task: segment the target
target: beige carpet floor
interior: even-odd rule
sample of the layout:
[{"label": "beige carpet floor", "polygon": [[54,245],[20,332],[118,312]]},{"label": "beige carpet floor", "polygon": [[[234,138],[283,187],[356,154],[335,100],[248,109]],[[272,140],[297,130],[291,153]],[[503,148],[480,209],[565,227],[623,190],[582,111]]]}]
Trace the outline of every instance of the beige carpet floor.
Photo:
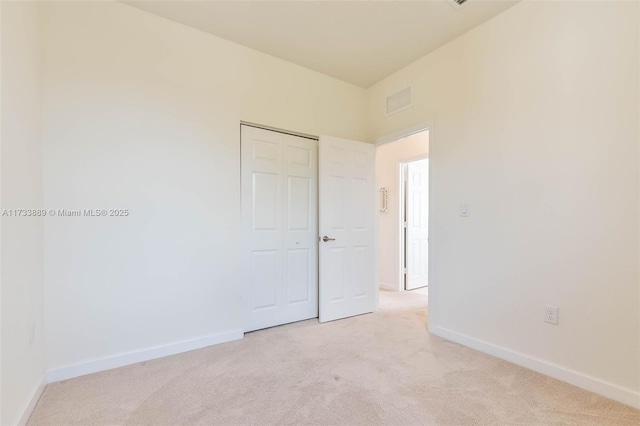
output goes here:
[{"label": "beige carpet floor", "polygon": [[268,424],[365,425],[640,425],[640,411],[517,366],[428,334],[426,322],[427,296],[423,294],[382,292],[380,310],[376,313],[325,324],[312,320],[250,333],[242,340],[48,385],[28,425],[264,425]]}]

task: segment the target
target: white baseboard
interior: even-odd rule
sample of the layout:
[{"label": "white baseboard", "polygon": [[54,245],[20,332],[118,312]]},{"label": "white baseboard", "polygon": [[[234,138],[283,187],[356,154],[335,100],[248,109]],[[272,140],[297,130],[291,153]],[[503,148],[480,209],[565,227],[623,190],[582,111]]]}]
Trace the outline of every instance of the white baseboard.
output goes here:
[{"label": "white baseboard", "polygon": [[86,361],[71,365],[53,368],[47,370],[47,379],[48,383],[60,381],[80,376],[116,368],[141,362],[181,353],[244,338],[244,330],[240,329],[230,331],[191,339],[124,353]]},{"label": "white baseboard", "polygon": [[398,290],[396,286],[392,284],[389,284],[384,282],[380,282],[378,286],[382,289],[393,291],[397,291]]},{"label": "white baseboard", "polygon": [[604,381],[565,367],[493,344],[438,326],[429,326],[429,332],[433,334],[510,362],[595,393],[605,397],[631,406],[635,408],[640,408],[640,393]]},{"label": "white baseboard", "polygon": [[27,422],[32,413],[36,406],[41,396],[45,389],[47,383],[46,378],[46,373],[43,373],[38,382],[26,400],[17,423],[15,423],[19,426],[24,426]]}]

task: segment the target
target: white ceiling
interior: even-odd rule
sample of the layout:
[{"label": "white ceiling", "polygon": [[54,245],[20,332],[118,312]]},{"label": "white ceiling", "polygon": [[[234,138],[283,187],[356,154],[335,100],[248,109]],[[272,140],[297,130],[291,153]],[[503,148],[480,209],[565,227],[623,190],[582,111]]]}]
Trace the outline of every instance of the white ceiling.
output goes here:
[{"label": "white ceiling", "polygon": [[137,0],[124,2],[133,6],[300,65],[357,85],[366,88],[515,4],[519,0],[469,0],[457,9],[450,0],[394,1],[249,1]]}]

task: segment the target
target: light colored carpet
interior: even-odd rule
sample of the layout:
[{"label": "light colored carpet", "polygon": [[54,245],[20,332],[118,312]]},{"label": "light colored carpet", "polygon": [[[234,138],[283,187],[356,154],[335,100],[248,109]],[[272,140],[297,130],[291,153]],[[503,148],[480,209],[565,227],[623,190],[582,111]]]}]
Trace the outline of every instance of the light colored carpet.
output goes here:
[{"label": "light colored carpet", "polygon": [[396,293],[382,292],[380,312],[325,324],[312,320],[251,333],[242,340],[48,385],[28,425],[186,425],[295,424],[336,425],[340,424],[443,425],[640,425],[640,411],[428,334],[426,330],[426,296],[409,292]]}]

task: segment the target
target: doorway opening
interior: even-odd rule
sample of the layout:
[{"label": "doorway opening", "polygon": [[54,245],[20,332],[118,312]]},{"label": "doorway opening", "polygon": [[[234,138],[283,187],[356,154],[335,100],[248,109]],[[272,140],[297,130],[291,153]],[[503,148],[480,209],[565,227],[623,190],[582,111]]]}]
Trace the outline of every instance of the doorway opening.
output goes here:
[{"label": "doorway opening", "polygon": [[426,129],[376,145],[376,177],[380,195],[380,205],[378,217],[379,252],[378,273],[380,290],[418,294],[423,297],[427,295],[428,287],[428,263],[429,145],[429,130]]}]

